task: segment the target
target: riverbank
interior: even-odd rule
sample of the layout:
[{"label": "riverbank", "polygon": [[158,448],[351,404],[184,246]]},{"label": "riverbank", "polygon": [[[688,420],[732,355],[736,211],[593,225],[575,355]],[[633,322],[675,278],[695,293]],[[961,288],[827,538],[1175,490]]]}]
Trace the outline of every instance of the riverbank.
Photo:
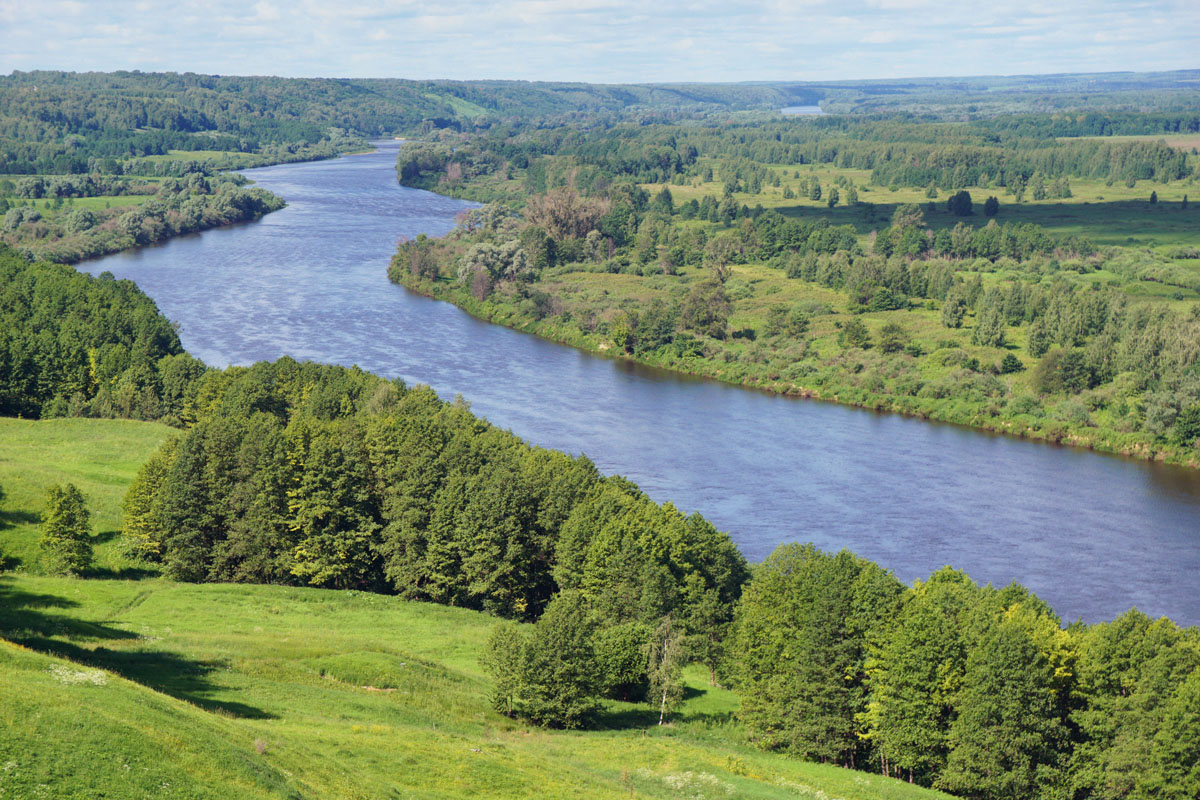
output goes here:
[{"label": "riverbank", "polygon": [[468,289],[445,278],[430,279],[414,276],[394,259],[388,275],[392,281],[423,296],[450,303],[481,320],[523,332],[596,355],[625,360],[679,374],[710,379],[737,386],[790,397],[812,399],[958,425],[989,433],[1143,460],[1200,469],[1200,458],[1194,450],[1156,441],[1145,433],[1125,433],[1072,424],[1068,421],[1040,419],[1028,414],[1003,415],[992,412],[996,403],[970,402],[956,397],[934,398],[876,392],[854,383],[849,375],[838,381],[835,371],[829,371],[812,381],[789,380],[770,364],[720,361],[702,356],[656,350],[642,353],[628,352],[614,345],[611,335],[584,332],[575,324],[536,318],[522,313],[515,303],[504,302],[496,293],[481,301],[473,297]]}]

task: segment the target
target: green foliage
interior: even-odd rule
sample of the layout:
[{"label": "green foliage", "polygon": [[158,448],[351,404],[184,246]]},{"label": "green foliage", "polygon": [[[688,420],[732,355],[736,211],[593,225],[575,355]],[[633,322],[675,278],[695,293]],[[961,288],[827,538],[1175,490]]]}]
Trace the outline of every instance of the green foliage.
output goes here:
[{"label": "green foliage", "polygon": [[871,334],[862,320],[855,317],[848,320],[844,323],[838,337],[839,345],[850,348],[868,348],[871,344]]},{"label": "green foliage", "polygon": [[669,713],[674,711],[683,699],[684,686],[682,676],[685,657],[683,633],[673,624],[670,616],[665,616],[651,637],[647,649],[648,698],[659,705],[659,725],[663,724]]},{"label": "green foliage", "polygon": [[602,683],[593,643],[595,626],[584,600],[576,592],[557,595],[522,643],[513,643],[510,638],[493,638],[492,643],[500,648],[491,655],[492,662],[500,664],[499,674],[510,676],[513,714],[543,727],[572,728],[583,726],[599,707],[596,699]]},{"label": "green foliage", "polygon": [[1038,647],[1029,631],[1016,620],[1006,619],[993,626],[967,658],[957,716],[951,726],[948,739],[950,752],[938,785],[961,796],[994,800],[1015,800],[1051,795],[1065,765],[1068,733],[1056,693],[1054,667]]},{"label": "green foliage", "polygon": [[680,323],[683,328],[718,339],[725,339],[731,305],[724,287],[719,281],[711,280],[697,283],[684,298],[680,308]]},{"label": "green foliage", "polygon": [[947,199],[947,210],[956,216],[968,216],[972,214],[973,203],[969,192],[965,190],[961,190]]},{"label": "green foliage", "polygon": [[737,685],[743,696],[741,717],[753,739],[766,748],[781,750],[811,759],[850,765],[862,748],[858,718],[866,709],[866,663],[868,648],[897,609],[903,587],[890,573],[845,551],[835,555],[822,554],[811,545],[784,545],[777,549],[757,570],[738,608],[735,642]]},{"label": "green foliage", "polygon": [[175,421],[184,413],[192,377],[204,370],[203,365],[183,354],[176,332],[151,301],[129,281],[113,281],[110,276],[92,277],[64,266],[30,262],[0,244],[0,382],[0,415],[33,417],[79,415]]},{"label": "green foliage", "polygon": [[77,575],[86,571],[93,561],[91,516],[82,494],[74,484],[53,485],[47,494],[41,529],[42,534],[40,543],[43,565],[47,571],[54,574]]}]

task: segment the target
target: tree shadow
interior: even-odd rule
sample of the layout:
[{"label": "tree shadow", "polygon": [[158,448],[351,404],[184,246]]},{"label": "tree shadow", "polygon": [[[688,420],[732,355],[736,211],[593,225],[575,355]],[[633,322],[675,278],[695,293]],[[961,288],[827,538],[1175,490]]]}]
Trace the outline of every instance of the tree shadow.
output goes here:
[{"label": "tree shadow", "polygon": [[630,703],[623,703],[618,706],[606,706],[600,709],[593,717],[586,729],[598,731],[610,731],[644,729],[656,726],[659,718],[659,712],[645,704],[637,705]]},{"label": "tree shadow", "polygon": [[92,538],[92,544],[97,545],[107,543],[113,540],[119,536],[121,532],[118,530],[109,530],[105,531],[98,531]]},{"label": "tree shadow", "polygon": [[91,567],[86,572],[87,578],[125,580],[140,580],[158,577],[162,574],[158,570],[142,567],[129,565],[118,567]]},{"label": "tree shadow", "polygon": [[4,530],[15,527],[19,524],[38,524],[41,520],[41,516],[33,512],[18,510],[11,510],[9,511],[0,511],[0,530]]},{"label": "tree shadow", "polygon": [[[77,619],[64,614],[50,613],[46,609],[68,609],[80,605],[73,600],[53,595],[25,592],[14,588],[0,577],[0,637],[45,654],[68,659],[79,664],[107,670],[154,690],[192,704],[204,710],[248,719],[271,719],[275,717],[262,710],[242,703],[215,699],[212,695],[223,688],[211,680],[211,674],[227,666],[221,662],[192,660],[171,652],[130,649],[111,649],[102,643],[131,642],[141,639],[138,634],[101,623]],[[84,646],[99,642],[100,646]]]}]

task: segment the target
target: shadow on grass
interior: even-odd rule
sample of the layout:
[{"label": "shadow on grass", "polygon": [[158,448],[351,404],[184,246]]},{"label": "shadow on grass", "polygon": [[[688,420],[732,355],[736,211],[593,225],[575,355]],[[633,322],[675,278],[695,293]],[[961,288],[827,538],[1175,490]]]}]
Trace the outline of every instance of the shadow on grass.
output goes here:
[{"label": "shadow on grass", "polygon": [[30,593],[15,589],[0,577],[0,636],[30,649],[115,673],[154,690],[193,704],[205,710],[249,719],[270,719],[275,717],[260,709],[241,703],[216,699],[211,696],[223,688],[210,679],[211,674],[225,667],[221,662],[192,660],[167,651],[135,650],[115,650],[105,646],[83,646],[87,644],[139,640],[138,634],[99,623],[77,619],[64,614],[47,612],[47,609],[68,609],[79,606],[73,600],[52,595]]},{"label": "shadow on grass", "polygon": [[0,512],[0,530],[3,530],[15,527],[19,524],[37,524],[42,520],[39,514],[27,511],[14,510]]},{"label": "shadow on grass", "polygon": [[107,530],[105,531],[98,531],[92,538],[92,542],[93,546],[107,543],[115,539],[121,535],[121,530]]},{"label": "shadow on grass", "polygon": [[140,580],[158,577],[162,574],[158,570],[135,566],[123,566],[118,568],[102,567],[92,567],[86,571],[87,578],[125,580]]},{"label": "shadow on grass", "polygon": [[[603,707],[593,718],[587,728],[591,730],[610,731],[644,729],[654,728],[658,725],[660,712],[658,707],[648,702],[643,704],[620,702]],[[722,724],[733,721],[733,713],[728,711],[716,712],[704,712],[684,709],[667,714],[667,722]],[[684,690],[683,701],[690,701],[705,695],[707,690],[687,685]]]}]

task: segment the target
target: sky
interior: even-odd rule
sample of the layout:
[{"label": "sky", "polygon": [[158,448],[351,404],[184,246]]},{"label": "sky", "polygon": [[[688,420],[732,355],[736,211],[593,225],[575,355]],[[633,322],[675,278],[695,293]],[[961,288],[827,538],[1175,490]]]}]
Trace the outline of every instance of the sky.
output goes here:
[{"label": "sky", "polygon": [[506,3],[455,0],[0,0],[0,74],[32,69],[169,71],[300,77],[372,77],[583,81],[603,83],[785,81],[1178,69],[1200,67],[1200,0],[1005,0],[1001,2],[922,0],[518,0]]}]

